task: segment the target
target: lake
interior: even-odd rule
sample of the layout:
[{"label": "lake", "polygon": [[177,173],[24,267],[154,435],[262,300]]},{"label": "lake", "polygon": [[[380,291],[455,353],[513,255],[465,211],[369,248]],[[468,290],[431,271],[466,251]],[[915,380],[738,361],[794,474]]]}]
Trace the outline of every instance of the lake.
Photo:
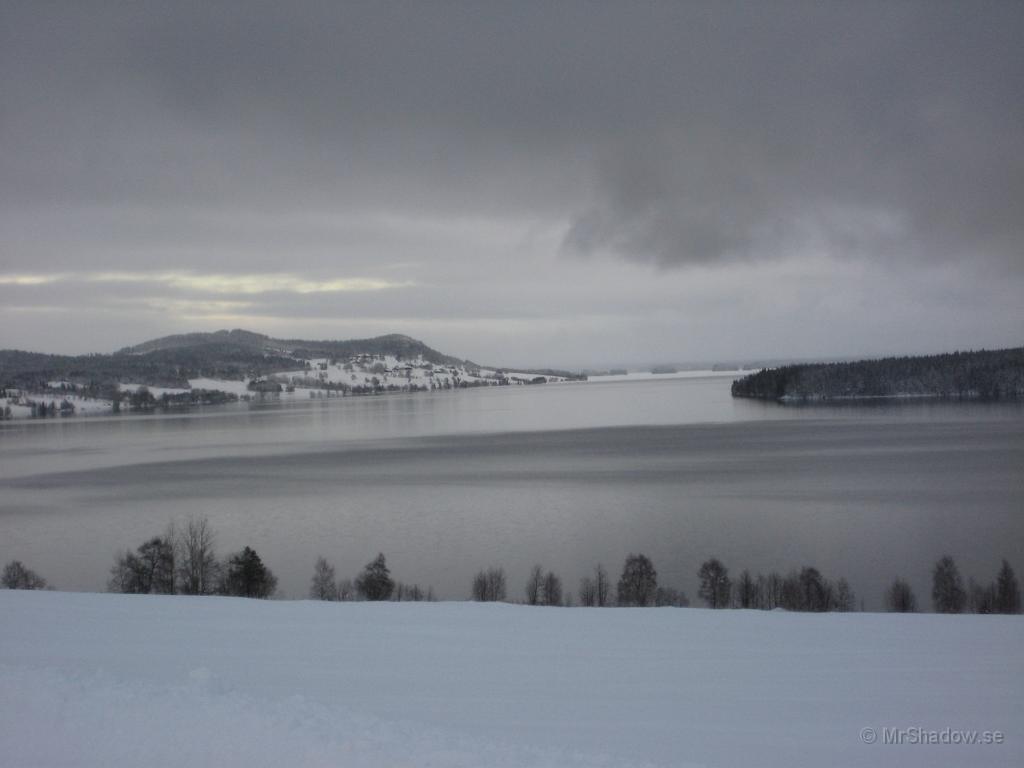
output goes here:
[{"label": "lake", "polygon": [[519,598],[530,566],[536,562],[559,573],[570,592],[598,561],[616,578],[626,555],[641,551],[653,558],[661,583],[683,589],[696,601],[696,572],[703,559],[717,555],[734,574],[815,565],[828,577],[845,576],[867,608],[880,608],[883,589],[897,574],[911,581],[923,606],[929,604],[931,564],[945,552],[955,556],[965,579],[992,580],[1003,556],[1021,573],[1024,553],[1024,405],[927,401],[802,407],[733,399],[728,392],[733,375],[692,374],[684,376],[319,400],[267,401],[164,414],[0,423],[0,563],[19,558],[61,589],[103,590],[115,553],[161,532],[170,521],[204,514],[216,528],[221,553],[252,545],[275,572],[285,597],[304,597],[317,555],[328,557],[342,576],[353,577],[379,550],[385,553],[395,579],[433,587],[440,598],[465,599],[475,570],[501,564],[509,576],[510,596]]}]

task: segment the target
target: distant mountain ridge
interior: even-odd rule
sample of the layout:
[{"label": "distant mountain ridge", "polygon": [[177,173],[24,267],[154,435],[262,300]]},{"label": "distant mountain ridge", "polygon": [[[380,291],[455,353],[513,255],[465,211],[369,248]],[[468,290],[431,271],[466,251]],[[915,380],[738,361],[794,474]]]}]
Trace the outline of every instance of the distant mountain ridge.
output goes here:
[{"label": "distant mountain ridge", "polygon": [[121,349],[112,354],[55,355],[17,350],[0,350],[0,387],[31,387],[43,382],[63,380],[80,384],[94,390],[124,382],[170,387],[188,386],[188,379],[202,377],[236,379],[294,369],[297,362],[318,358],[344,358],[360,355],[386,355],[402,359],[421,359],[432,364],[474,366],[472,362],[444,354],[409,336],[393,334],[365,339],[316,341],[295,339],[276,339],[266,335],[239,329],[165,336]]},{"label": "distant mountain ridge", "polygon": [[899,357],[838,363],[799,364],[766,369],[737,380],[732,385],[732,396],[782,401],[854,400],[876,398],[925,397],[990,400],[1024,399],[1024,346],[1010,349],[970,351],[927,356]]}]

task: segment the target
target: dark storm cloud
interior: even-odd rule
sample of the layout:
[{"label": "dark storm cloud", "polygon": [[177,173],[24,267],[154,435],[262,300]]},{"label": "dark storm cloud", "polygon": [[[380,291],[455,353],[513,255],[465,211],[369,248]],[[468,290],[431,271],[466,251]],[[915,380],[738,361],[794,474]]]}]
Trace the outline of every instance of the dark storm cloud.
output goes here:
[{"label": "dark storm cloud", "polygon": [[6,208],[93,205],[221,206],[244,210],[287,207],[560,216],[566,221],[565,251],[608,252],[665,265],[768,256],[811,246],[861,258],[995,259],[1020,269],[1024,224],[1024,11],[1019,3],[480,4],[418,3],[72,3],[33,3],[5,6],[0,44],[3,97],[1,197]]}]

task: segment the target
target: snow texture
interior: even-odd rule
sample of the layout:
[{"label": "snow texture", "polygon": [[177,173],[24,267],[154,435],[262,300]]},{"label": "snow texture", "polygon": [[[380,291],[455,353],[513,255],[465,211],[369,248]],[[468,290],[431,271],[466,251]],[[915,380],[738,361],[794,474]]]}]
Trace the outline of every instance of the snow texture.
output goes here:
[{"label": "snow texture", "polygon": [[[0,591],[0,764],[7,766],[510,766],[997,766],[1024,765],[1023,618],[1018,616],[824,614],[686,609],[564,609],[469,603],[374,604]],[[859,735],[865,727],[1003,730],[1006,743],[969,746],[865,744]]]}]

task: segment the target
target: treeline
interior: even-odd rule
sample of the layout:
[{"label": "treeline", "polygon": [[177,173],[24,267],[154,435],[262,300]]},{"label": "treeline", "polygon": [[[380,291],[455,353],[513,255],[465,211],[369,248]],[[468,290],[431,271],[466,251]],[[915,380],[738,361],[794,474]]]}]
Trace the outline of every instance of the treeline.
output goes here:
[{"label": "treeline", "polygon": [[[936,562],[932,572],[932,609],[937,613],[1020,614],[1022,609],[1020,587],[1014,572],[1007,560],[1003,559],[995,580],[986,584],[978,584],[971,578],[965,586],[953,558],[947,554]],[[913,613],[918,611],[918,601],[911,587],[904,579],[896,578],[885,593],[885,606],[891,612]]]},{"label": "treeline", "polygon": [[98,396],[120,381],[140,381],[163,387],[188,388],[188,379],[204,377],[233,380],[293,369],[296,360],[282,354],[266,354],[228,344],[163,350],[142,354],[117,353],[112,355],[95,354],[75,356],[53,355],[0,349],[0,385],[34,391],[45,390],[49,381],[68,380],[81,385],[79,391],[90,396]]},{"label": "treeline", "polygon": [[[135,549],[118,553],[110,570],[108,592],[142,594],[225,595],[266,599],[276,594],[277,578],[250,546],[223,558],[217,556],[214,531],[205,518],[192,518],[181,529],[172,523],[162,535],[150,538]],[[519,599],[510,594],[504,568],[492,567],[478,571],[471,581],[470,598],[479,602],[515,602],[538,606],[633,607],[690,606],[686,592],[658,583],[658,574],[649,556],[630,553],[614,585],[602,563],[581,580],[574,596],[555,572],[536,564],[531,570]],[[856,596],[846,579],[829,580],[814,566],[805,566],[783,575],[776,571],[754,576],[746,568],[734,579],[719,558],[709,558],[698,568],[699,597],[706,607],[814,612],[847,612],[857,610]],[[989,583],[963,582],[953,558],[947,554],[937,561],[932,571],[931,609],[936,613],[1021,614],[1021,593],[1016,574],[1004,558],[994,579]],[[434,588],[394,580],[383,553],[379,554],[353,578],[338,578],[335,566],[322,556],[316,559],[308,593],[309,599],[331,601],[435,601]],[[46,580],[15,559],[4,567],[0,583],[7,589],[51,589]],[[912,613],[920,610],[917,597],[907,580],[896,578],[885,591],[884,606],[889,612]]]},{"label": "treeline", "polygon": [[[777,572],[754,576],[746,569],[734,580],[725,565],[715,557],[703,562],[698,570],[699,598],[709,608],[785,609],[795,611],[851,611],[855,609],[855,596],[846,579],[841,578],[833,583],[824,577],[817,568],[807,566],[783,576]],[[535,605],[607,607],[690,606],[690,601],[684,591],[658,583],[657,571],[650,558],[642,554],[630,554],[626,559],[617,582],[614,587],[603,564],[596,565],[593,572],[580,581],[575,600],[570,592],[563,590],[560,577],[538,565],[532,569],[524,588],[524,604]],[[472,581],[471,596],[476,601],[509,601],[507,583],[503,568],[493,567],[478,572]]]},{"label": "treeline", "polygon": [[930,356],[889,358],[842,363],[792,365],[768,369],[743,377],[732,384],[732,396],[784,401],[791,400],[803,401],[911,396],[924,396],[959,399],[999,400],[1024,398],[1024,347],[1003,350],[959,352]]}]

